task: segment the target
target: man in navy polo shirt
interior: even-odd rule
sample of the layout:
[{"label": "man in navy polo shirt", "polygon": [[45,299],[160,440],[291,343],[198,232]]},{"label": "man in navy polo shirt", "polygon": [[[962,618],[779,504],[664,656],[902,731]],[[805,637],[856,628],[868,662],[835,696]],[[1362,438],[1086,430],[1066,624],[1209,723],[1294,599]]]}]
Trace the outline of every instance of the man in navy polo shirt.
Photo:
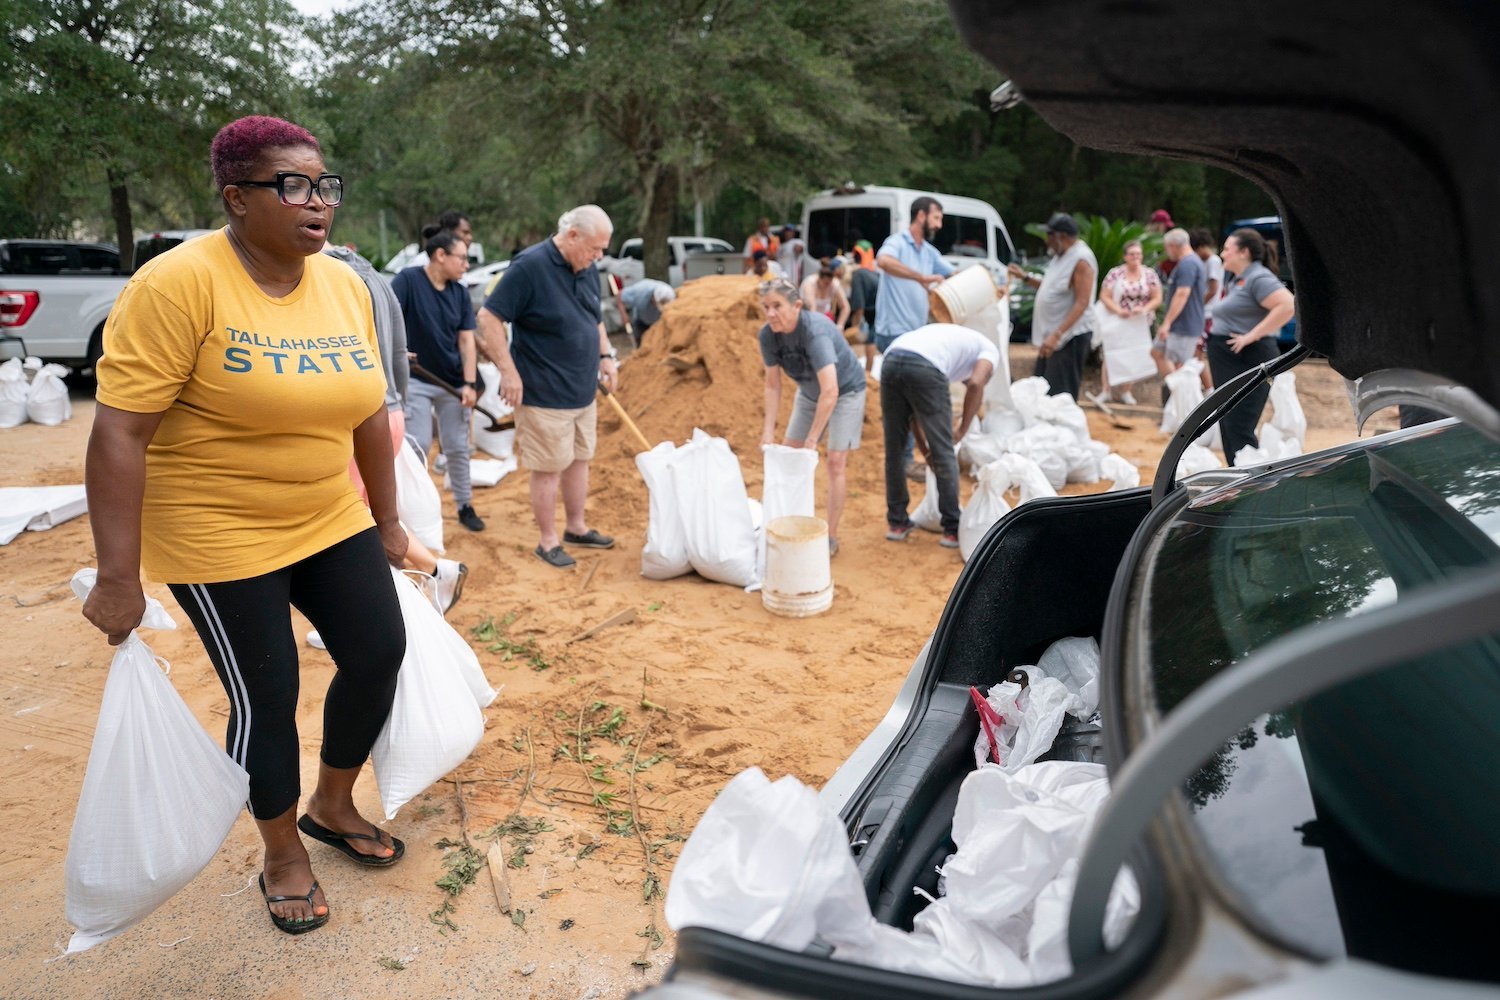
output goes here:
[{"label": "man in navy polo shirt", "polygon": [[[479,313],[479,327],[485,350],[501,370],[500,396],[515,409],[517,456],[530,473],[530,498],[540,537],[535,554],[554,568],[570,568],[576,562],[562,547],[611,548],[614,539],[586,526],[584,508],[588,490],[588,464],[594,452],[596,429],[595,393],[601,376],[608,391],[616,391],[618,376],[615,355],[602,322],[599,273],[595,265],[608,247],[613,225],[605,212],[596,205],[583,205],[562,214],[554,236],[517,254]],[[560,539],[556,527],[556,501],[560,489],[567,521]],[[502,322],[511,326],[511,339],[508,347]]]}]

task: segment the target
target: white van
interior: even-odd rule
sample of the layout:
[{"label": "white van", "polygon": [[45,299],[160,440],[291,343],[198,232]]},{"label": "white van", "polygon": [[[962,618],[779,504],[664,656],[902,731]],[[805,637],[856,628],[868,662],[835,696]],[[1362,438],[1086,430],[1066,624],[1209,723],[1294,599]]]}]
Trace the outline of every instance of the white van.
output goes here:
[{"label": "white van", "polygon": [[957,268],[981,260],[999,283],[1005,283],[1005,265],[1016,259],[1016,250],[999,212],[987,202],[961,196],[894,187],[846,185],[840,188],[820,191],[806,201],[802,219],[802,235],[811,259],[851,252],[855,239],[867,239],[877,251],[888,236],[909,227],[911,202],[922,196],[935,197],[943,209],[943,227],[932,242],[947,261]]}]

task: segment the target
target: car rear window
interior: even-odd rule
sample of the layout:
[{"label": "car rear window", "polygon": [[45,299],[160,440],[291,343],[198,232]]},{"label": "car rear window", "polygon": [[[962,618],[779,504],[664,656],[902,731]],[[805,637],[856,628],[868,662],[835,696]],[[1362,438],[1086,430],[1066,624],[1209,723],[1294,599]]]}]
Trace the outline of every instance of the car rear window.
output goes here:
[{"label": "car rear window", "polygon": [[116,273],[119,267],[119,254],[108,247],[80,245],[39,243],[8,243],[0,257],[0,265],[5,273],[17,275],[51,275],[75,273]]},{"label": "car rear window", "polygon": [[[1182,790],[1205,852],[1252,917],[1296,946],[1321,956],[1351,955],[1398,966],[1445,973],[1473,958],[1457,946],[1474,920],[1500,927],[1500,770],[1495,764],[1500,737],[1500,638],[1500,633],[1343,684],[1253,722],[1232,737]],[[1463,425],[1444,424],[1329,455],[1203,495],[1182,510],[1149,550],[1126,648],[1147,652],[1155,714],[1164,714],[1209,679],[1276,638],[1316,621],[1358,615],[1402,599],[1419,586],[1500,561],[1500,447]]]}]

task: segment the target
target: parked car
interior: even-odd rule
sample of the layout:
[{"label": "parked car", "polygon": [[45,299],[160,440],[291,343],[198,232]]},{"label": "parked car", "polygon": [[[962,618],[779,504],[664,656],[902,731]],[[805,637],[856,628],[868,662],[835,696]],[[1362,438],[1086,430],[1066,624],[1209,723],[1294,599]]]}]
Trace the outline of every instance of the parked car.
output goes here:
[{"label": "parked car", "polygon": [[156,231],[140,237],[135,241],[133,267],[138,269],[154,257],[185,242],[218,231],[215,229],[180,229]]},{"label": "parked car", "polygon": [[847,185],[814,193],[804,204],[801,230],[807,245],[808,264],[814,266],[818,258],[851,251],[856,237],[868,240],[877,250],[888,236],[910,226],[910,204],[920,196],[936,197],[943,209],[943,226],[932,242],[947,262],[958,268],[977,261],[985,263],[997,282],[1005,282],[1005,265],[1016,259],[1016,250],[1000,213],[989,203],[970,197],[896,187]]},{"label": "parked car", "polygon": [[[669,283],[674,287],[680,286],[685,279],[684,266],[689,257],[701,254],[720,255],[737,253],[736,249],[725,240],[709,237],[673,236],[668,238],[670,258],[669,271]],[[644,276],[643,241],[639,236],[624,240],[617,255],[604,257],[599,264],[601,271],[619,276],[627,287]]]},{"label": "parked car", "polygon": [[[1488,164],[1499,150],[1500,72],[1484,29],[1487,8],[1436,3],[1332,0],[1316,10],[1284,0],[1259,5],[1252,31],[1231,11],[1189,0],[1166,0],[1150,9],[1098,1],[1059,6],[950,2],[973,47],[1004,70],[1047,122],[1085,144],[1237,164],[1282,204],[1298,274],[1299,347],[1215,390],[1168,445],[1152,487],[1028,502],[1001,519],[974,551],[888,715],[821,791],[842,818],[875,918],[908,929],[951,849],[951,816],[979,726],[967,689],[996,683],[1064,636],[1097,636],[1101,646],[1100,731],[1065,726],[1051,756],[1105,760],[1112,789],[1081,860],[1067,928],[1072,974],[1047,985],[995,990],[842,963],[825,948],[795,953],[701,927],[679,930],[675,965],[652,997],[987,998],[1177,997],[1480,997],[1500,983],[1491,937],[1500,917],[1500,557],[1500,306],[1487,272],[1497,238],[1487,219],[1500,191]],[[1455,417],[1259,467],[1220,470],[1177,482],[1179,455],[1244,392],[1302,361],[1312,349],[1350,381],[1355,425],[1392,403],[1416,403]],[[1141,889],[1141,908],[1124,940],[1104,946],[1103,907],[1120,864],[1128,861]],[[1161,64],[1158,30],[1166,22],[1177,51],[1209,51],[1235,30],[1237,65],[1254,66],[1254,88],[1213,62]],[[1458,259],[1409,253],[1437,231],[1470,249]],[[1444,53],[1440,62],[1415,57],[1411,37]]]},{"label": "parked car", "polygon": [[[424,265],[427,261],[427,256],[418,243],[409,243],[402,247],[380,270],[388,276],[393,276],[408,267]],[[486,265],[486,259],[483,245],[477,241],[470,244],[468,248],[468,255],[471,268],[478,268]]]},{"label": "parked car", "polygon": [[49,240],[0,240],[0,348],[6,355],[27,354],[81,368],[90,368],[102,352],[102,331],[105,318],[128,277],[121,273],[119,253],[114,244]]}]

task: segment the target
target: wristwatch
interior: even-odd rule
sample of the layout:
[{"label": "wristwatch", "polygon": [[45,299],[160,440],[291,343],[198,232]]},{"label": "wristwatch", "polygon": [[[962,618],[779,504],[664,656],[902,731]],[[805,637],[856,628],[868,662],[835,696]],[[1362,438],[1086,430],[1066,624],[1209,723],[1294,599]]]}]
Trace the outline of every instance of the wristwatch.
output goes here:
[{"label": "wristwatch", "polygon": [[463,385],[470,388],[477,388],[478,384],[476,381],[464,381]]},{"label": "wristwatch", "polygon": [[606,353],[601,353],[599,357],[601,360],[606,359],[617,360],[617,352],[613,347]]}]

